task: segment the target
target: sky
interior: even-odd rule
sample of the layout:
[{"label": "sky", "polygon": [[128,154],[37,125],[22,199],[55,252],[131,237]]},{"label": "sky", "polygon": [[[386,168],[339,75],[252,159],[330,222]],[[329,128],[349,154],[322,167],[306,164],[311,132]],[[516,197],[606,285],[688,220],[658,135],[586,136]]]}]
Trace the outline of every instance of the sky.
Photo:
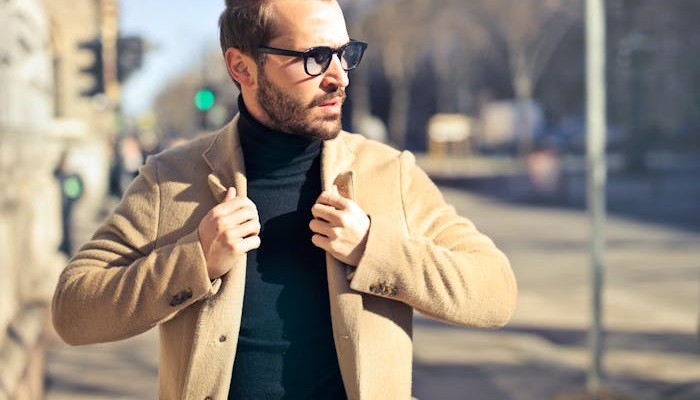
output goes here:
[{"label": "sky", "polygon": [[135,116],[147,111],[152,101],[162,87],[173,77],[186,70],[192,65],[197,63],[205,50],[218,46],[218,18],[224,7],[224,0],[206,0],[202,1],[184,0],[120,0],[120,35],[125,36],[135,35],[142,36],[154,48],[145,55],[143,67],[131,76],[122,89],[122,101],[124,114]]}]

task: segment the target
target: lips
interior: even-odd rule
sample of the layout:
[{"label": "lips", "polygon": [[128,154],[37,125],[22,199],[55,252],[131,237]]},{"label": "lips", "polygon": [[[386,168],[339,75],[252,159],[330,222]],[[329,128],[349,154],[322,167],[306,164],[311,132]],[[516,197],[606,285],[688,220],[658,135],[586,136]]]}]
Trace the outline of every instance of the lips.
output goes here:
[{"label": "lips", "polygon": [[319,105],[322,107],[337,106],[342,104],[342,98],[339,97],[325,102]]},{"label": "lips", "polygon": [[321,97],[316,99],[312,104],[312,106],[326,107],[330,107],[342,105],[346,96],[345,90],[340,90],[335,92],[327,94]]},{"label": "lips", "polygon": [[340,114],[344,100],[345,96],[335,96],[335,97],[321,101],[317,102],[317,109],[321,110],[322,112],[326,114],[335,116]]}]

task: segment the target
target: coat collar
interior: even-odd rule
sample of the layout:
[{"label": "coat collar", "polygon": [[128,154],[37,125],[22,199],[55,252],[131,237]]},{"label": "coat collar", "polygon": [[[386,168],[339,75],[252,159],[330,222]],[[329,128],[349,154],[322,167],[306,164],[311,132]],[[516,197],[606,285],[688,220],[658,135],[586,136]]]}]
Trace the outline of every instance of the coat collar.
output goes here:
[{"label": "coat collar", "polygon": [[[234,186],[239,196],[247,196],[247,184],[244,161],[238,130],[238,122],[241,115],[236,115],[229,123],[216,134],[211,144],[203,154],[205,161],[210,167],[212,172],[208,177],[208,183],[213,195],[219,202],[223,200],[228,187]],[[354,174],[352,169],[355,159],[355,155],[348,147],[343,137],[347,132],[342,132],[334,139],[325,141],[323,145],[321,164],[321,177],[323,190],[328,190],[334,183],[344,197],[355,198],[354,187]]]},{"label": "coat collar", "polygon": [[321,167],[321,177],[323,190],[329,190],[334,183],[338,188],[341,195],[355,200],[354,185],[354,176],[353,167],[355,160],[355,153],[349,149],[344,139],[346,132],[342,132],[334,139],[325,141],[322,152]]},{"label": "coat collar", "polygon": [[208,177],[208,182],[212,193],[219,203],[223,200],[228,187],[234,186],[239,196],[247,196],[247,182],[246,182],[244,161],[237,126],[240,115],[236,115],[231,122],[214,135],[214,139],[211,144],[203,154],[203,157],[211,169],[212,173]]}]

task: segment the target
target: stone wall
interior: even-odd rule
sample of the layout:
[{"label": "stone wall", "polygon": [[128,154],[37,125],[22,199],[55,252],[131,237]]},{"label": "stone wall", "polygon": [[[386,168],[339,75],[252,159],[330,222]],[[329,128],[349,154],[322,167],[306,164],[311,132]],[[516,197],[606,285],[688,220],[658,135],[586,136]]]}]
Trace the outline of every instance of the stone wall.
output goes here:
[{"label": "stone wall", "polygon": [[91,215],[97,212],[105,196],[109,147],[105,140],[108,135],[96,133],[112,115],[92,99],[80,98],[80,64],[85,62],[77,52],[77,41],[88,39],[98,31],[95,17],[99,2],[90,0],[7,0],[0,3],[0,126],[0,399],[43,399],[44,353],[50,336],[49,306],[57,278],[67,259],[58,249],[62,233],[60,190],[53,173],[63,152],[69,154],[69,166],[85,176],[86,196],[78,202],[76,212]]},{"label": "stone wall", "polygon": [[53,173],[60,146],[49,134],[54,116],[54,87],[49,25],[41,0],[23,0],[0,2],[0,75],[0,189],[0,287],[0,363],[2,370],[0,377],[0,398],[28,399],[41,398],[44,333],[48,302],[59,266],[63,261],[57,250],[60,237],[59,192],[53,180]]}]

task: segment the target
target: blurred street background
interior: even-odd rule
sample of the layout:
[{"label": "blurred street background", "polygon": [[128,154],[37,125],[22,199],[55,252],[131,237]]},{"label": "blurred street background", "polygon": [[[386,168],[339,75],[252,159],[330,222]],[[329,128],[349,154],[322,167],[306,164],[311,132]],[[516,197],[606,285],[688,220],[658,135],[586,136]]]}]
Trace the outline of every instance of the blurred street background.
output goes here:
[{"label": "blurred street background", "polygon": [[[519,283],[519,304],[511,324],[500,330],[467,329],[438,323],[419,315],[415,317],[414,395],[420,399],[537,400],[619,399],[624,400],[700,400],[700,88],[700,1],[607,0],[600,21],[592,20],[583,7],[597,0],[341,0],[351,36],[371,43],[360,68],[352,72],[344,116],[344,128],[410,151],[441,189],[447,201],[496,242],[510,258]],[[156,330],[122,342],[79,347],[65,346],[53,332],[47,312],[57,277],[69,258],[111,211],[147,156],[224,126],[237,112],[237,90],[226,73],[218,44],[217,22],[224,0],[193,4],[187,1],[87,0],[15,0],[0,3],[0,260],[0,399],[156,399],[158,337]],[[603,87],[606,101],[603,129],[593,130],[589,119],[586,30],[597,23],[606,28],[603,44],[597,48],[606,58]],[[604,168],[604,231],[595,229],[589,178],[595,168]],[[594,308],[593,239],[603,240],[601,309]],[[601,366],[594,369],[595,349],[590,342],[597,314],[602,323]],[[591,164],[591,134],[603,139],[604,157]],[[601,374],[597,393],[591,392],[591,375]]]}]

